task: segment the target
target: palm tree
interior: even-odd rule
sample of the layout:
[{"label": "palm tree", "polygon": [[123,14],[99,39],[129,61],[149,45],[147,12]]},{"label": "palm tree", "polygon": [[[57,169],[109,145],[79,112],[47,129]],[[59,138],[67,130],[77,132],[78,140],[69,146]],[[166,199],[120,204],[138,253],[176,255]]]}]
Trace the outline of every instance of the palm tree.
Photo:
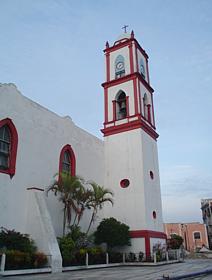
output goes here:
[{"label": "palm tree", "polygon": [[88,203],[90,200],[93,192],[91,190],[87,189],[84,186],[78,190],[75,195],[75,200],[76,200],[79,211],[77,212],[76,213],[75,218],[73,224],[74,225],[78,226],[84,212],[87,207],[88,209]]},{"label": "palm tree", "polygon": [[[103,207],[104,203],[109,202],[113,205],[113,198],[112,200],[113,192],[108,189],[103,187],[92,181],[93,182],[87,182],[91,185],[92,189],[92,195],[90,199],[87,204],[87,208],[89,209],[93,208],[93,212],[91,218],[86,234],[88,234],[89,231],[92,223],[95,220],[98,210],[101,210]],[[110,196],[112,197],[109,197]]]},{"label": "palm tree", "polygon": [[53,183],[48,187],[47,192],[48,193],[49,191],[53,191],[56,196],[59,192],[59,201],[60,201],[64,204],[63,213],[63,236],[65,235],[66,223],[68,222],[69,227],[71,223],[72,215],[73,211],[79,215],[80,211],[76,202],[76,199],[77,193],[80,189],[84,188],[83,183],[83,179],[77,176],[71,176],[70,174],[62,172],[60,175],[59,179],[55,179]]}]

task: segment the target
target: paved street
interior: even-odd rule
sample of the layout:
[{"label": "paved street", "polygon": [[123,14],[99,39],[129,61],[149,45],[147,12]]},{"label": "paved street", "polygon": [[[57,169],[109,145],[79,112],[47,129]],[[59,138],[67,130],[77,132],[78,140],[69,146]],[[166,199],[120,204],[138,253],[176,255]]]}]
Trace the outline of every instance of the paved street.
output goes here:
[{"label": "paved street", "polygon": [[[207,269],[212,269],[212,260],[187,260],[183,263],[153,267],[118,267],[103,269],[97,269],[78,271],[67,272],[56,274],[45,274],[25,276],[16,276],[4,278],[7,280],[69,280],[82,280],[86,279],[91,280],[123,280],[127,279],[134,280],[155,280],[162,277],[164,275],[179,275]],[[195,278],[196,280],[200,279],[205,280],[212,280],[212,274],[209,275]]]}]

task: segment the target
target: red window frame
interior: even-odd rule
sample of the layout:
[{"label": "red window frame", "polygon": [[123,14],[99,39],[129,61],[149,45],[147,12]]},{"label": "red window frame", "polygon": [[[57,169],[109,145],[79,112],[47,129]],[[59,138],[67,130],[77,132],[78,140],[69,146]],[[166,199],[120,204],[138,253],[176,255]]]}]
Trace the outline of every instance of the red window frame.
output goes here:
[{"label": "red window frame", "polygon": [[66,145],[62,148],[60,155],[59,166],[59,177],[62,172],[63,160],[65,151],[66,153],[67,151],[70,157],[71,165],[70,175],[72,176],[76,176],[76,160],[74,152],[71,146],[71,145],[68,144]]},{"label": "red window frame", "polygon": [[2,120],[0,120],[0,128],[4,126],[6,126],[9,128],[10,136],[10,143],[9,160],[9,164],[7,169],[1,169],[0,167],[0,173],[4,173],[10,175],[11,179],[15,174],[16,170],[16,159],[17,155],[18,139],[18,134],[15,126],[10,118],[6,118]]}]

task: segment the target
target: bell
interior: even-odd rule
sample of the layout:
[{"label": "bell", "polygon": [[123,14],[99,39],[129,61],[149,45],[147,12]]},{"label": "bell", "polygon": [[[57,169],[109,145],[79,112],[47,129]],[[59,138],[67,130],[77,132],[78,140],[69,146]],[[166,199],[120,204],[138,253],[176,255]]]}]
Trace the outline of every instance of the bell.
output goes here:
[{"label": "bell", "polygon": [[121,109],[125,109],[126,107],[126,102],[124,101],[122,101],[120,108]]}]

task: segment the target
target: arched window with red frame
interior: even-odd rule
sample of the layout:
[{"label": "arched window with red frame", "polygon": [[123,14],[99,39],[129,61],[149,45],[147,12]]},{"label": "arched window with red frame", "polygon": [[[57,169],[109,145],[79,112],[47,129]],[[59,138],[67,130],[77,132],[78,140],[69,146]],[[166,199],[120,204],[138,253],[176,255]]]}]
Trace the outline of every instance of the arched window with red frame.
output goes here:
[{"label": "arched window with red frame", "polygon": [[11,178],[15,175],[16,165],[17,148],[18,144],[18,136],[16,128],[11,119],[7,118],[6,119],[0,120],[0,173],[4,173],[9,174]]},{"label": "arched window with red frame", "polygon": [[60,155],[59,170],[59,174],[61,174],[63,172],[70,174],[71,176],[75,176],[76,174],[76,162],[75,155],[72,148],[69,144],[66,144],[62,149]]}]

